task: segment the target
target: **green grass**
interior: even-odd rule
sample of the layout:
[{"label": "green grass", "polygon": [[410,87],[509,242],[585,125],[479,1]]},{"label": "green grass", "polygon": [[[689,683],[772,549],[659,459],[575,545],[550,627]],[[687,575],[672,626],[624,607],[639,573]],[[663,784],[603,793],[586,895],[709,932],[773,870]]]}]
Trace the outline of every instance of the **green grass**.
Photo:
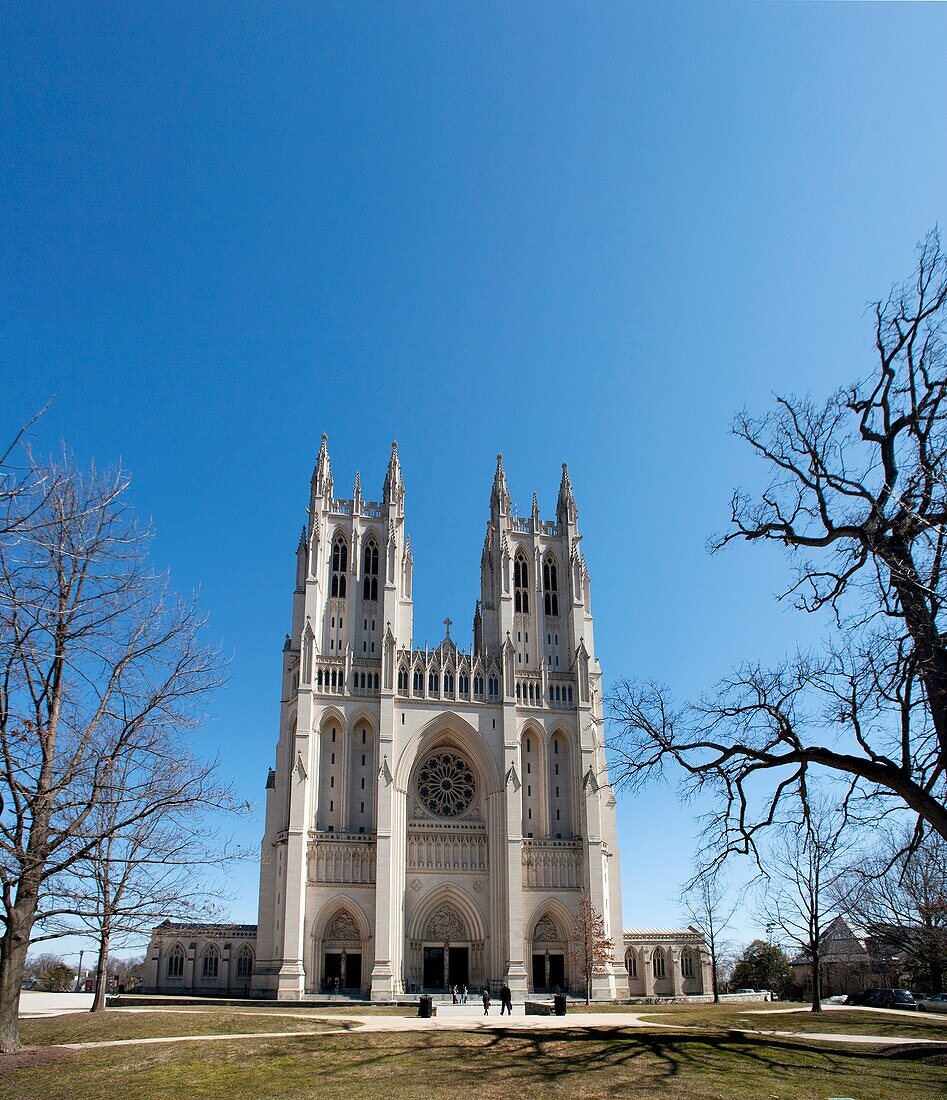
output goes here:
[{"label": "green grass", "polygon": [[79,1013],[20,1022],[20,1038],[23,1045],[40,1046],[109,1040],[192,1035],[295,1031],[321,1031],[346,1025],[343,1020],[328,1022],[277,1015],[258,1016],[230,1011],[208,1012],[196,1011],[142,1012],[111,1010],[104,1013]]},{"label": "green grass", "polygon": [[615,1030],[327,1034],[311,1038],[233,1041],[105,1049],[79,1053],[66,1060],[0,1074],[0,1100],[121,1100],[126,1097],[142,1100],[309,1100],[436,1100],[466,1092],[480,1099],[604,1100],[615,1096],[673,1100],[822,1100],[831,1097],[882,1100],[908,1095],[914,1100],[940,1100],[947,1092],[947,1068],[852,1047],[808,1047],[796,1041],[746,1038],[726,1034]]}]

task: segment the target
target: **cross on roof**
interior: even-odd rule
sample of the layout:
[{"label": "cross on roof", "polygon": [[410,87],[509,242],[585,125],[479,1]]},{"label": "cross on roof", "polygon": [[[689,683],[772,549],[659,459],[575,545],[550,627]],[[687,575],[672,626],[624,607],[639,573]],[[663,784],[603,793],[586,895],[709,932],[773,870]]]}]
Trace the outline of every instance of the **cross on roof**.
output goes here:
[{"label": "cross on roof", "polygon": [[446,618],[443,620],[446,630],[446,637],[449,638],[450,636],[450,626],[452,625],[452,621],[450,618]]}]

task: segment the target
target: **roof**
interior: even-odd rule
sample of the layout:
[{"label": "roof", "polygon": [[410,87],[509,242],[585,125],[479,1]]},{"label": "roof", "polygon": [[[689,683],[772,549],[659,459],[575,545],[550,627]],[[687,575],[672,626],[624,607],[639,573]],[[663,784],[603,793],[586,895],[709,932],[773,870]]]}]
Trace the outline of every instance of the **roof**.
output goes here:
[{"label": "roof", "polygon": [[254,924],[214,923],[177,923],[166,919],[152,929],[152,935],[194,935],[217,936],[256,936],[258,926]]},{"label": "roof", "polygon": [[699,929],[692,927],[684,928],[656,928],[634,929],[623,929],[624,940],[640,938],[684,938],[691,939],[695,937],[703,938],[703,934]]}]

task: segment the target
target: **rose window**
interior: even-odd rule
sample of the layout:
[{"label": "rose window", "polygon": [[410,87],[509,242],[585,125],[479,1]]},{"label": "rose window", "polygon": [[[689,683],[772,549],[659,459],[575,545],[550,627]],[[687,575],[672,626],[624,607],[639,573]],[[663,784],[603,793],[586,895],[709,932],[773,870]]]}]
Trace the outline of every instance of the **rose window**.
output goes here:
[{"label": "rose window", "polygon": [[430,757],[420,770],[417,784],[419,797],[424,806],[435,816],[456,817],[469,807],[473,799],[475,788],[474,774],[468,764],[460,757],[452,753],[442,752]]}]

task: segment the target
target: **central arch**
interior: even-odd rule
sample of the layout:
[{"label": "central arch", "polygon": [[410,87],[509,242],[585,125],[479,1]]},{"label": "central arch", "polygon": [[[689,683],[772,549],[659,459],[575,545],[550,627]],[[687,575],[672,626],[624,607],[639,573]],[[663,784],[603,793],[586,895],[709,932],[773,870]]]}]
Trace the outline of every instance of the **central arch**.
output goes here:
[{"label": "central arch", "polygon": [[407,982],[422,989],[442,990],[455,985],[478,986],[485,980],[483,954],[487,931],[482,912],[472,897],[454,883],[442,883],[424,898],[413,915],[408,929]]}]

